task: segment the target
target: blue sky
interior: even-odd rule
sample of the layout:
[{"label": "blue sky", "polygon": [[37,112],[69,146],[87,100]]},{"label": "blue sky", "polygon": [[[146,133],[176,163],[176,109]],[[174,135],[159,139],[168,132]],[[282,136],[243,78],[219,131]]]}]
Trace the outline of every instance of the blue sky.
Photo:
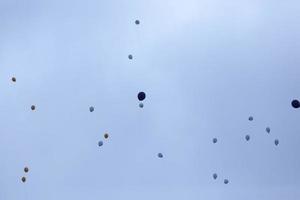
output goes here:
[{"label": "blue sky", "polygon": [[[37,199],[53,200],[62,199],[128,199],[132,200],[149,199],[182,199],[197,200],[201,198],[210,200],[223,199],[300,199],[300,162],[299,158],[300,146],[300,111],[291,107],[291,99],[300,98],[300,25],[300,2],[295,0],[279,1],[259,0],[226,1],[216,0],[114,1],[74,1],[0,0],[0,136],[0,200]],[[141,110],[137,96],[138,91],[146,91],[147,97]],[[24,165],[30,168],[25,185],[21,181]],[[106,141],[102,135],[107,132],[111,135]],[[89,113],[89,106],[95,106],[95,112]],[[103,147],[98,147],[98,140],[104,140]],[[218,173],[218,179],[213,181],[212,174]],[[247,134],[251,136],[249,143],[244,140]],[[265,132],[266,126],[271,128],[270,135]],[[29,107],[36,104],[36,109],[33,113]],[[157,157],[159,151],[165,156],[161,159]],[[279,146],[274,145],[274,139],[279,139]],[[218,138],[217,144],[211,143],[214,137]],[[13,75],[17,80],[15,84],[10,80]],[[228,179],[230,184],[224,185],[223,179]],[[248,121],[248,116],[254,116],[254,121]],[[135,25],[136,18],[140,20],[140,25]],[[133,54],[133,60],[128,59],[129,54]]]}]

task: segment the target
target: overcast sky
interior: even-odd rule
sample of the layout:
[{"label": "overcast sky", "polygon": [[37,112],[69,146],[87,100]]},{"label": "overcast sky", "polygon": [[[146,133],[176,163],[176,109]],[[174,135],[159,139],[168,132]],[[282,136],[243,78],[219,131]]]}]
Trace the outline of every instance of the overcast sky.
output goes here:
[{"label": "overcast sky", "polygon": [[[291,107],[291,99],[300,98],[300,2],[296,0],[277,1],[271,0],[152,0],[148,1],[54,0],[0,0],[0,200],[49,200],[72,199],[140,200],[169,199],[207,200],[300,199],[300,111]],[[138,91],[145,91],[144,108],[139,108]],[[23,170],[26,165],[30,168],[26,175]],[[218,178],[214,181],[212,173],[218,173]],[[103,133],[109,133],[109,138],[104,140]],[[211,140],[215,137],[219,140],[215,145]],[[27,181],[22,183],[21,176],[26,176]],[[89,111],[89,106],[94,106],[94,113]],[[275,147],[274,140],[279,139],[279,145]],[[37,106],[35,111],[30,110],[31,105]],[[247,134],[251,136],[249,141],[244,140]],[[272,131],[268,134],[265,130],[267,126]],[[162,153],[164,158],[158,158],[157,153]],[[15,83],[11,81],[12,76],[17,78]],[[133,54],[133,60],[128,59],[129,54]],[[101,139],[104,146],[97,146]],[[135,24],[136,19],[140,20],[140,25]],[[224,185],[224,179],[228,179],[229,183]],[[253,115],[253,122],[247,119]]]}]

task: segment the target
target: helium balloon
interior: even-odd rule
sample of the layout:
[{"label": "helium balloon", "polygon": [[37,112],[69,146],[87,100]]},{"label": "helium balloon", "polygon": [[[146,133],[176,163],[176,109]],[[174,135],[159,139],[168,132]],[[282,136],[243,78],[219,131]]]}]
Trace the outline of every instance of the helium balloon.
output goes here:
[{"label": "helium balloon", "polygon": [[128,57],[131,61],[133,58],[133,57],[130,53],[130,55],[128,55]]},{"label": "helium balloon", "polygon": [[12,77],[12,81],[15,82],[16,82],[16,78],[14,77]]},{"label": "helium balloon", "polygon": [[249,121],[253,121],[253,117],[251,115],[248,119]]},{"label": "helium balloon", "polygon": [[138,25],[140,24],[140,21],[139,20],[135,20],[135,24]]},{"label": "helium balloon", "polygon": [[29,172],[29,168],[27,167],[25,167],[24,170],[25,173],[28,173]]},{"label": "helium balloon", "polygon": [[106,140],[109,136],[109,134],[107,133],[106,134],[105,132],[104,137]]},{"label": "helium balloon", "polygon": [[249,141],[250,139],[250,135],[246,135],[245,137],[246,141]]},{"label": "helium balloon", "polygon": [[224,184],[228,184],[229,182],[229,180],[228,179],[224,179]]},{"label": "helium balloon", "polygon": [[266,130],[267,133],[271,133],[269,132],[271,131],[269,127],[267,127]]},{"label": "helium balloon", "polygon": [[33,111],[36,109],[35,105],[32,105],[31,108],[32,112]]},{"label": "helium balloon", "polygon": [[213,138],[213,143],[217,143],[217,138]]},{"label": "helium balloon", "polygon": [[276,138],[274,142],[277,147],[279,144],[279,140],[277,139]]},{"label": "helium balloon", "polygon": [[215,179],[216,180],[218,176],[215,172],[213,175],[213,179]]},{"label": "helium balloon", "polygon": [[139,92],[137,97],[138,97],[139,102],[140,101],[143,101],[146,97],[146,96],[145,92]]},{"label": "helium balloon", "polygon": [[295,108],[299,108],[300,106],[300,102],[298,100],[294,99],[291,103],[292,107]]},{"label": "helium balloon", "polygon": [[98,144],[99,147],[103,145],[103,141],[99,141]]},{"label": "helium balloon", "polygon": [[158,157],[161,158],[163,158],[163,154],[162,153],[158,153]]},{"label": "helium balloon", "polygon": [[26,181],[26,177],[22,177],[21,179],[24,184]]},{"label": "helium balloon", "polygon": [[92,106],[89,108],[90,112],[93,112],[94,111],[94,107]]}]

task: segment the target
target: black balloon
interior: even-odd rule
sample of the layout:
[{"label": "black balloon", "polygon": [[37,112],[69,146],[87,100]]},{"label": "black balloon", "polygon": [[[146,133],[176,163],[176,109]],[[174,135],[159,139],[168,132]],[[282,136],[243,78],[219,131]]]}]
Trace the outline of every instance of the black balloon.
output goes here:
[{"label": "black balloon", "polygon": [[21,179],[24,184],[26,181],[26,177],[22,177],[22,179]]},{"label": "black balloon", "polygon": [[296,99],[291,102],[292,107],[297,108],[299,108],[300,107],[300,103],[298,99],[297,101]]},{"label": "black balloon", "polygon": [[32,109],[33,111],[36,109],[35,105],[32,105],[31,107],[31,111]]},{"label": "black balloon", "polygon": [[138,97],[139,102],[140,101],[143,101],[146,97],[146,96],[145,92],[139,92],[137,97]]}]

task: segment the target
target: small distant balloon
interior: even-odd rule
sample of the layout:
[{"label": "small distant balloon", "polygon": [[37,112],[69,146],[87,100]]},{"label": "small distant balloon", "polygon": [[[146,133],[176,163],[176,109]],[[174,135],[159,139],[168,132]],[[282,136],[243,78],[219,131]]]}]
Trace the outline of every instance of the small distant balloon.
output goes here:
[{"label": "small distant balloon", "polygon": [[158,153],[158,157],[161,158],[163,158],[163,154],[162,153]]},{"label": "small distant balloon", "polygon": [[229,180],[228,179],[224,179],[224,184],[228,184],[229,182]]},{"label": "small distant balloon", "polygon": [[99,141],[98,144],[99,148],[100,147],[103,145],[103,141]]},{"label": "small distant balloon", "polygon": [[89,108],[90,112],[93,112],[94,111],[94,107],[92,106]]},{"label": "small distant balloon", "polygon": [[292,107],[295,108],[299,108],[300,107],[300,103],[299,100],[295,99],[291,102]]},{"label": "small distant balloon", "polygon": [[109,134],[107,133],[106,134],[105,132],[104,137],[106,140],[109,136]]},{"label": "small distant balloon", "polygon": [[270,133],[271,130],[270,127],[267,127],[266,130],[267,133]]},{"label": "small distant balloon", "polygon": [[279,140],[277,139],[275,139],[274,143],[277,147],[279,144]]},{"label": "small distant balloon", "polygon": [[31,109],[33,112],[36,108],[36,106],[34,105],[33,106],[32,104]]},{"label": "small distant balloon", "polygon": [[253,121],[253,117],[251,115],[248,119],[249,121]]},{"label": "small distant balloon", "polygon": [[245,137],[246,141],[249,141],[250,139],[250,135],[246,135]]},{"label": "small distant balloon", "polygon": [[137,97],[138,97],[139,102],[140,101],[143,101],[146,97],[146,96],[145,92],[139,92]]},{"label": "small distant balloon", "polygon": [[144,107],[144,104],[143,103],[139,103],[139,107],[142,108]]},{"label": "small distant balloon", "polygon": [[216,180],[218,176],[215,172],[213,175],[213,179],[215,179]]},{"label": "small distant balloon", "polygon": [[26,181],[26,177],[22,177],[21,180],[24,184]]},{"label": "small distant balloon", "polygon": [[140,24],[140,21],[139,20],[135,20],[135,24],[138,25]]},{"label": "small distant balloon", "polygon": [[25,173],[28,173],[29,172],[29,168],[27,167],[25,167],[24,170]]},{"label": "small distant balloon", "polygon": [[128,57],[131,61],[133,58],[133,57],[130,53],[130,55],[128,55]]},{"label": "small distant balloon", "polygon": [[11,80],[13,81],[11,82],[16,82],[16,78],[14,77],[13,76]]},{"label": "small distant balloon", "polygon": [[217,141],[217,138],[213,138],[213,143],[217,143],[218,139]]}]

